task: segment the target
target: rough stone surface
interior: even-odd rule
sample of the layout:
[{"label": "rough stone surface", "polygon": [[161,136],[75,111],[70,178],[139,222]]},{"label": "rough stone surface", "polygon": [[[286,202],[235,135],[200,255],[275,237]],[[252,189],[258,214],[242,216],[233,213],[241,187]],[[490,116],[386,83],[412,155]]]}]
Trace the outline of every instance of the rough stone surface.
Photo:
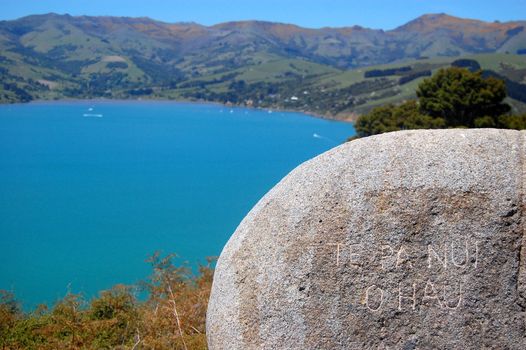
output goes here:
[{"label": "rough stone surface", "polygon": [[286,177],[257,204],[242,222],[224,249],[218,262],[207,317],[209,349],[526,349],[526,275],[523,227],[525,133],[490,129],[458,130],[405,131],[361,139],[345,144],[301,165]]}]

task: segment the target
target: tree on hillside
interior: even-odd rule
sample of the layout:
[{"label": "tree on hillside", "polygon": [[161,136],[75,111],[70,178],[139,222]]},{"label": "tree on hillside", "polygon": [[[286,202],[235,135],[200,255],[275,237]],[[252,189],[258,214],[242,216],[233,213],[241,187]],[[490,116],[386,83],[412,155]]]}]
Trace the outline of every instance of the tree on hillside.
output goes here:
[{"label": "tree on hillside", "polygon": [[506,89],[505,82],[494,77],[484,77],[483,72],[472,72],[464,68],[454,67],[440,70],[432,77],[423,81],[418,87],[417,92],[418,100],[407,101],[399,105],[390,105],[377,107],[368,114],[360,116],[355,124],[355,128],[359,137],[368,136],[396,130],[448,128],[461,127],[495,127],[509,129],[526,129],[526,116],[509,115],[510,106],[503,102],[506,97]]},{"label": "tree on hillside", "polygon": [[506,96],[506,89],[503,81],[491,77],[486,79],[482,78],[482,72],[471,72],[466,69],[454,67],[446,69],[441,69],[432,77],[420,84],[417,91],[421,112],[432,117],[445,119],[447,126],[452,127],[490,127],[496,125],[495,121],[500,116],[510,111],[510,106],[502,102]]}]

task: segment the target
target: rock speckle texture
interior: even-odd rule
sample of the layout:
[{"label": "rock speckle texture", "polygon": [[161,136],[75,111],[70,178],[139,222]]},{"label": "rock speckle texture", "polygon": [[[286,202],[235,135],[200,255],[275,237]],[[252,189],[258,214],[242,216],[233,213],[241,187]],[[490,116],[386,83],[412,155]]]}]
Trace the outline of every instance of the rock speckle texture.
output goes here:
[{"label": "rock speckle texture", "polygon": [[488,129],[458,130],[405,131],[361,139],[345,144],[301,165],[286,177],[257,204],[242,222],[224,249],[217,265],[207,318],[209,349],[526,349],[526,253],[523,230],[525,132]]}]

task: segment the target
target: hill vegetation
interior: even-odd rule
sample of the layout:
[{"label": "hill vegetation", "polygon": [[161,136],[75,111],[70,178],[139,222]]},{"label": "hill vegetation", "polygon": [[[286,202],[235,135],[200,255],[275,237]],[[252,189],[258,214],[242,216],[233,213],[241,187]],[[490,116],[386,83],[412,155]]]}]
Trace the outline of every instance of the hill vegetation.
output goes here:
[{"label": "hill vegetation", "polygon": [[69,349],[156,349],[160,350],[177,349],[206,349],[205,323],[206,311],[211,287],[213,271],[209,265],[200,267],[198,275],[192,275],[187,267],[176,267],[173,263],[174,255],[162,256],[155,254],[149,260],[153,269],[151,277],[139,285],[141,291],[149,293],[146,300],[139,300],[136,290],[130,286],[118,285],[109,290],[101,292],[98,297],[88,300],[77,294],[68,294],[50,309],[43,305],[30,313],[23,313],[13,294],[6,291],[0,291],[0,349],[5,350],[25,349],[46,350]]},{"label": "hill vegetation", "polygon": [[476,60],[481,68],[503,77],[515,93],[509,93],[511,106],[516,109],[524,109],[526,74],[526,40],[525,21],[494,23],[462,19],[443,14],[423,16],[391,31],[386,31],[357,27],[309,29],[287,24],[254,21],[230,22],[208,27],[192,23],[169,24],[143,18],[94,17],[47,14],[0,22],[0,102],[25,102],[36,99],[78,98],[147,99],[177,99],[228,103],[265,108],[277,108],[304,111],[339,119],[367,112],[376,106],[414,98],[417,84],[441,68],[447,67],[459,59]]}]

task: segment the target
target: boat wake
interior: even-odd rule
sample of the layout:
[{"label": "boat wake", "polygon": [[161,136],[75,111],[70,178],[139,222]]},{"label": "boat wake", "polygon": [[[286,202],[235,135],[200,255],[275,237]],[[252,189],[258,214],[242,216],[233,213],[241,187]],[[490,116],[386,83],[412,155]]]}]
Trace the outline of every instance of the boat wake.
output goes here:
[{"label": "boat wake", "polygon": [[337,142],[330,138],[326,137],[323,136],[316,133],[313,133],[312,137],[317,139],[324,140],[331,143],[337,143]]}]

